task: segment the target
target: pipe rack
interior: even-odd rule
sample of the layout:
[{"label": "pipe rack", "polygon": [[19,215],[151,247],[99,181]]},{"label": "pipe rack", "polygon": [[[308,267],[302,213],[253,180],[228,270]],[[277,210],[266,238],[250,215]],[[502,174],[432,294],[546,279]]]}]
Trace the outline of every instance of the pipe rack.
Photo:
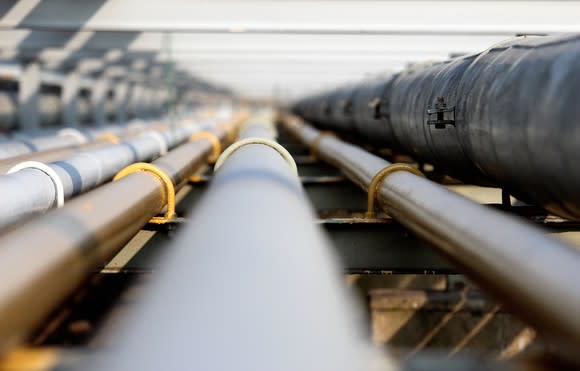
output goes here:
[{"label": "pipe rack", "polygon": [[[64,207],[36,218],[5,234],[0,237],[0,269],[3,273],[4,284],[0,286],[0,352],[5,351],[19,342],[96,269],[109,260],[153,217],[165,207],[168,201],[165,185],[158,176],[145,171],[137,171],[68,202]],[[152,163],[168,176],[177,189],[212,153],[213,143],[206,138],[185,143]],[[208,129],[223,141],[232,127],[245,118],[241,113],[228,123],[228,127],[218,125]]]},{"label": "pipe rack", "polygon": [[116,348],[94,361],[92,370],[116,370],[137,369],[141,370],[180,369],[187,363],[189,369],[238,370],[314,370],[319,371],[368,370],[376,360],[354,313],[353,305],[343,285],[337,262],[324,235],[314,221],[314,214],[306,198],[295,170],[280,148],[274,144],[269,122],[255,118],[242,131],[241,139],[222,154],[221,163],[206,193],[196,206],[191,217],[165,259],[155,283],[138,312],[128,321]]},{"label": "pipe rack", "polygon": [[73,148],[77,148],[88,143],[103,141],[103,137],[111,134],[120,137],[134,134],[150,125],[142,123],[139,119],[124,125],[109,125],[104,127],[76,129],[67,128],[57,131],[51,130],[38,133],[29,133],[25,132],[19,133],[12,133],[12,137],[0,142],[0,160],[10,159],[18,156],[40,154],[44,152],[58,149]]},{"label": "pipe rack", "polygon": [[57,161],[47,165],[47,168],[25,168],[9,174],[0,176],[0,199],[4,206],[0,216],[0,227],[5,227],[35,214],[45,212],[54,207],[60,207],[65,200],[91,189],[109,180],[122,168],[134,162],[149,161],[163,154],[169,149],[183,142],[197,129],[197,124],[181,126],[172,130],[152,130],[145,132],[141,135],[118,144],[83,152],[61,161]]},{"label": "pipe rack", "polygon": [[[565,243],[547,236],[540,230],[521,220],[490,208],[484,207],[460,196],[431,181],[407,171],[396,171],[385,177],[377,188],[377,198],[383,210],[405,226],[430,242],[440,252],[465,271],[469,276],[535,327],[543,332],[561,347],[553,348],[575,363],[580,363],[577,347],[580,342],[580,323],[577,316],[580,311],[580,288],[569,283],[580,282],[580,251]],[[286,129],[302,143],[310,147],[316,142],[316,153],[319,158],[338,168],[352,181],[367,191],[375,175],[391,164],[380,158],[330,135],[321,136],[321,132],[295,118],[287,118],[283,121]]]}]

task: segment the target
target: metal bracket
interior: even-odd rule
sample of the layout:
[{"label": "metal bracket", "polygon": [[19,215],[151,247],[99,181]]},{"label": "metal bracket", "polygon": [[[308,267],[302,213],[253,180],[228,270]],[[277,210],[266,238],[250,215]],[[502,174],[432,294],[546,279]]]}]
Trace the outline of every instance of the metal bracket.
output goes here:
[{"label": "metal bracket", "polygon": [[368,107],[373,110],[373,118],[378,119],[382,118],[381,117],[381,109],[380,111],[381,106],[381,102],[382,102],[380,97],[376,97],[368,103]]},{"label": "metal bracket", "polygon": [[175,188],[172,180],[164,171],[152,164],[148,163],[133,163],[118,172],[113,179],[114,182],[132,173],[140,171],[146,172],[157,178],[163,183],[166,193],[166,201],[167,205],[165,214],[162,216],[155,216],[150,219],[149,223],[156,224],[164,224],[168,223],[175,218]]},{"label": "metal bracket", "polygon": [[[451,125],[455,126],[455,106],[447,106],[447,104],[444,100],[444,97],[437,97],[437,101],[433,107],[428,107],[427,112],[428,118],[427,125],[434,125],[436,129],[444,129],[447,125]],[[445,119],[445,113],[452,113],[452,119]],[[436,115],[436,119],[431,119],[432,115]]]},{"label": "metal bracket", "polygon": [[205,139],[209,140],[212,145],[212,152],[207,161],[211,164],[215,163],[219,157],[222,151],[222,147],[220,139],[213,133],[208,131],[201,131],[193,134],[189,137],[189,142],[193,142],[198,140]]}]

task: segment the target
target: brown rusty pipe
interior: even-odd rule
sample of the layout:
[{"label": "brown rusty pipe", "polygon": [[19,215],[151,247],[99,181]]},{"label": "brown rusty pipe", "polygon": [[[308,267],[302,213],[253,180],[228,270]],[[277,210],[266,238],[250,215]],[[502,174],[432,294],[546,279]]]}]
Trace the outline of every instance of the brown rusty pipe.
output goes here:
[{"label": "brown rusty pipe", "polygon": [[[558,345],[553,349],[567,359],[580,364],[580,354],[576,351],[580,345],[580,287],[575,283],[580,282],[580,251],[564,242],[549,237],[540,229],[515,217],[481,205],[460,196],[431,181],[406,171],[398,171],[388,175],[377,187],[377,198],[381,208],[406,227],[427,240],[440,252],[451,260],[471,278],[544,334],[549,340]],[[316,154],[320,159],[337,167],[356,184],[366,191],[375,175],[391,163],[330,135],[320,136],[321,132],[295,118],[288,117],[284,121],[285,128],[302,143],[309,146],[316,142]]]},{"label": "brown rusty pipe", "polygon": [[[167,203],[164,185],[157,176],[147,172],[138,171],[72,200],[63,207],[28,222],[0,237],[0,269],[4,283],[0,287],[0,351],[4,352],[21,341],[93,272],[115,255],[149,220],[163,209]],[[152,163],[165,172],[177,187],[196,169],[205,162],[212,151],[212,142],[205,137],[182,145]],[[228,127],[216,126],[210,130],[223,141],[228,134]],[[229,125],[237,125],[243,117],[238,115]]]}]

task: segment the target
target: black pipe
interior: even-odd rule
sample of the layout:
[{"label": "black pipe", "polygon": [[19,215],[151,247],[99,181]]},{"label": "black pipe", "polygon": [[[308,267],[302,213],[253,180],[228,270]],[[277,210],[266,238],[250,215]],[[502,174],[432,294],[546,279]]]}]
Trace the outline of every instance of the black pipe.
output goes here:
[{"label": "black pipe", "polygon": [[[353,104],[354,124],[350,131],[367,138],[375,136],[380,144],[408,153],[419,161],[431,163],[439,170],[469,182],[501,186],[522,200],[538,204],[552,212],[571,219],[580,219],[580,168],[576,163],[580,156],[580,106],[577,101],[580,90],[580,33],[544,37],[520,37],[498,44],[481,53],[413,67],[404,71],[390,81],[385,81],[379,110],[381,117],[369,122],[360,119],[362,104]],[[340,131],[345,128],[314,113],[313,124]],[[307,120],[313,115],[303,114],[305,102],[299,102],[296,110]],[[307,100],[307,106],[314,106],[325,97]]]}]

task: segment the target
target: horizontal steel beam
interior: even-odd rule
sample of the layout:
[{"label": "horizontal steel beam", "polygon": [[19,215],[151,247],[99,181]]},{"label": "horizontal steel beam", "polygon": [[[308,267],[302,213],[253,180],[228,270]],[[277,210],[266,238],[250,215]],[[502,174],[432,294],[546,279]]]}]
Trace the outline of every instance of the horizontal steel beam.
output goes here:
[{"label": "horizontal steel beam", "polygon": [[[307,35],[252,34],[242,33],[224,34],[171,32],[171,49],[179,53],[183,52],[212,54],[233,53],[285,53],[323,55],[331,53],[355,54],[360,53],[420,53],[476,52],[513,35],[512,33],[496,36],[472,36],[468,38],[460,35]],[[82,50],[98,52],[103,52],[113,49],[122,49],[128,52],[142,52],[161,51],[166,45],[166,33],[150,32],[62,31],[14,29],[12,30],[0,30],[0,49],[5,50],[18,49],[22,50],[39,51],[50,48],[74,51]]]},{"label": "horizontal steel beam", "polygon": [[[235,33],[239,32],[258,33],[366,34],[450,34],[483,35],[577,31],[579,27],[577,20],[578,6],[576,2],[558,1],[536,1],[524,3],[517,1],[480,1],[460,2],[454,1],[422,2],[388,1],[309,1],[306,12],[304,3],[291,1],[264,2],[252,0],[243,2],[227,1],[212,2],[168,0],[163,2],[143,2],[135,0],[94,0],[79,2],[64,0],[44,1],[23,0],[7,2],[0,13],[0,29],[25,28],[61,30],[122,31],[177,31]],[[440,16],[445,16],[445,22],[440,22]]]}]

